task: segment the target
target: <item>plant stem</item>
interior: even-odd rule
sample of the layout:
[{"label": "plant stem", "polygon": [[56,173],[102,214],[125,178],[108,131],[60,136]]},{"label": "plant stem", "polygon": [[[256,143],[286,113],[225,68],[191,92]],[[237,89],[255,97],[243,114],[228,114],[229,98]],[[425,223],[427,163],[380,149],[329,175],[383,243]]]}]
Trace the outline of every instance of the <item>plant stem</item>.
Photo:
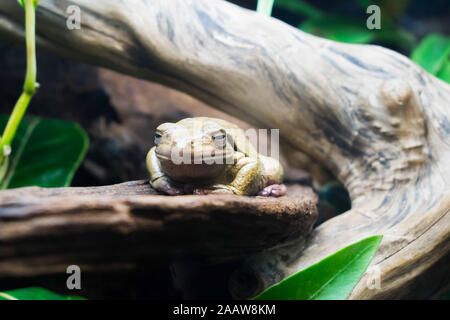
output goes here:
[{"label": "plant stem", "polygon": [[272,9],[274,4],[274,0],[258,0],[257,5],[257,7],[256,11],[259,12],[260,12],[268,16],[271,16]]},{"label": "plant stem", "polygon": [[36,75],[37,71],[36,56],[35,33],[35,7],[34,0],[24,0],[25,14],[25,25],[26,37],[27,59],[27,65],[26,74],[23,92],[17,102],[5,128],[0,141],[0,165],[4,157],[4,148],[10,146],[15,135],[18,127],[36,89]]}]

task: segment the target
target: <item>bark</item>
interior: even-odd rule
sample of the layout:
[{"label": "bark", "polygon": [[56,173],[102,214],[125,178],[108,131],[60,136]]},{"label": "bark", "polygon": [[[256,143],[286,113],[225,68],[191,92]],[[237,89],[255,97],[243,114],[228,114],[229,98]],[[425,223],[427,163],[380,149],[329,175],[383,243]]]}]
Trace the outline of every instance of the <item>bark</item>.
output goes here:
[{"label": "bark", "polygon": [[309,187],[290,185],[288,195],[280,198],[244,197],[229,195],[167,197],[156,193],[145,180],[101,187],[77,187],[48,189],[35,187],[14,189],[0,192],[0,278],[57,274],[64,274],[68,265],[77,264],[86,272],[129,269],[139,261],[149,261],[157,265],[164,265],[177,257],[194,256],[209,263],[232,261],[273,246],[281,242],[304,237],[310,232],[317,217],[317,197]]}]

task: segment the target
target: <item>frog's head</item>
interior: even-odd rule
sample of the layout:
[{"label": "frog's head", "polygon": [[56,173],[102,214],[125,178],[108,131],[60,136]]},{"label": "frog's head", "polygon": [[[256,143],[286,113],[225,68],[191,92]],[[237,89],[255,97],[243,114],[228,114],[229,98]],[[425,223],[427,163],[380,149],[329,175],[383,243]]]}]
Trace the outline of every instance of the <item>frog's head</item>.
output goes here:
[{"label": "frog's head", "polygon": [[213,179],[223,173],[227,164],[232,164],[233,160],[234,144],[232,138],[222,126],[216,122],[212,121],[208,121],[208,118],[188,118],[176,123],[164,123],[157,128],[155,134],[156,155],[160,162],[162,169],[166,175],[176,181],[209,180]]}]

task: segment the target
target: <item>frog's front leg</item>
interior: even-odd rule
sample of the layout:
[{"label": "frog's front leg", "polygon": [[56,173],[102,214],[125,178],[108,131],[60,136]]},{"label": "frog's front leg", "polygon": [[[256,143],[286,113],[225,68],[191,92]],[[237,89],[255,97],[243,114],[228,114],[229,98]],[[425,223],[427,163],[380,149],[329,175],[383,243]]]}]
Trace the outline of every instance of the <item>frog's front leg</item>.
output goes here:
[{"label": "frog's front leg", "polygon": [[233,181],[229,184],[217,184],[213,185],[207,189],[198,189],[194,190],[194,194],[226,194],[247,195],[251,195],[255,194],[258,190],[260,183],[260,165],[257,159],[252,158],[248,157],[241,157],[236,163],[234,169],[237,172]]},{"label": "frog's front leg", "polygon": [[167,176],[163,172],[159,161],[156,155],[155,151],[156,147],[152,147],[148,153],[146,159],[146,163],[148,170],[150,174],[150,183],[152,187],[159,192],[164,193],[170,195],[179,195],[184,193],[182,186],[177,184]]}]

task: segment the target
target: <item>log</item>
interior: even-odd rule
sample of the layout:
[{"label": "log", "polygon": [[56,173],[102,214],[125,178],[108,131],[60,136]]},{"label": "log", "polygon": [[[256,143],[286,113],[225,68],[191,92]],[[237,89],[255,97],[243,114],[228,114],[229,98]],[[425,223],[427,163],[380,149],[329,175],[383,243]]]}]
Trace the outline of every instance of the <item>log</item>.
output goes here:
[{"label": "log", "polygon": [[85,271],[123,270],[139,261],[148,261],[161,265],[182,256],[193,256],[207,263],[221,263],[236,260],[286,241],[306,236],[311,230],[317,218],[317,197],[310,187],[289,184],[288,195],[279,198],[247,197],[228,195],[198,196],[194,195],[170,197],[157,194],[145,179],[110,186],[94,187],[45,188],[29,187],[0,192],[0,278],[57,274],[64,274],[68,265],[77,264]]},{"label": "log", "polygon": [[[446,275],[450,242],[450,138],[450,86],[428,73],[404,56],[379,46],[342,44],[306,34],[282,22],[219,0],[90,1],[86,0],[41,0],[38,9],[38,40],[41,47],[61,55],[109,68],[140,78],[158,82],[188,93],[219,109],[259,127],[280,129],[281,142],[293,149],[300,151],[335,175],[348,188],[352,201],[351,210],[324,223],[314,230],[306,245],[295,243],[270,250],[251,258],[231,281],[231,289],[236,297],[249,297],[287,276],[312,264],[343,247],[370,235],[380,234],[385,236],[372,264],[381,270],[381,288],[373,291],[366,285],[367,275],[363,277],[349,298],[413,298],[439,291],[449,281]],[[16,40],[23,38],[23,12],[14,0],[5,0],[0,3],[0,38]],[[68,5],[80,6],[82,14],[82,29],[70,31],[65,27]],[[425,294],[413,289],[426,285]],[[243,275],[251,275],[243,285]]]}]

